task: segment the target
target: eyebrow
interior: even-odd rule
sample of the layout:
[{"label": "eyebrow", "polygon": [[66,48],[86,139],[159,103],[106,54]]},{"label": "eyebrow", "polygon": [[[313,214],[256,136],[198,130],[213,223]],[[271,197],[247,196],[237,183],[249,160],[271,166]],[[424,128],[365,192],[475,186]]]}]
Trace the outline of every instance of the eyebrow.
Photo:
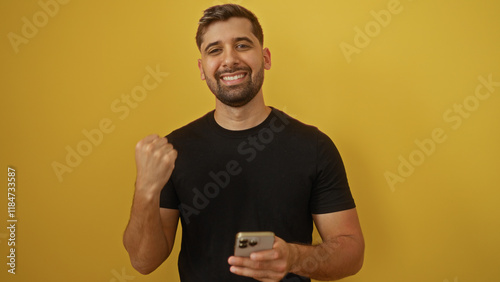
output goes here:
[{"label": "eyebrow", "polygon": [[[243,37],[237,37],[233,39],[234,42],[243,41],[245,41],[252,44],[254,43],[251,39],[245,36]],[[204,51],[207,52],[209,48],[215,45],[217,45],[221,43],[221,41],[217,41],[210,43],[205,47]]]},{"label": "eyebrow", "polygon": [[250,38],[246,37],[238,37],[234,39],[235,42],[242,41],[246,41],[252,44],[254,43]]},{"label": "eyebrow", "polygon": [[216,41],[211,43],[210,43],[205,47],[204,52],[206,53],[210,47],[215,46],[213,45],[217,45],[221,43],[221,41]]}]

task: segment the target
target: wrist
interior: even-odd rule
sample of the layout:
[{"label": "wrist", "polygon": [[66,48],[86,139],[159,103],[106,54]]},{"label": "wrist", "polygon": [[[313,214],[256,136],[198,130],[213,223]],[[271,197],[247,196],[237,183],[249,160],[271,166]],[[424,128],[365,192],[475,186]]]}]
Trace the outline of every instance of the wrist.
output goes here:
[{"label": "wrist", "polygon": [[134,199],[137,201],[145,202],[149,203],[154,202],[160,201],[159,200],[161,193],[161,188],[158,188],[153,185],[139,184],[137,181],[135,187]]},{"label": "wrist", "polygon": [[296,273],[300,271],[300,266],[299,268],[300,262],[300,246],[296,244],[288,243],[287,242],[289,249],[289,272]]},{"label": "wrist", "polygon": [[138,176],[135,183],[135,187],[136,193],[152,196],[158,195],[159,196],[164,185],[158,184],[160,183],[145,180],[141,179]]}]

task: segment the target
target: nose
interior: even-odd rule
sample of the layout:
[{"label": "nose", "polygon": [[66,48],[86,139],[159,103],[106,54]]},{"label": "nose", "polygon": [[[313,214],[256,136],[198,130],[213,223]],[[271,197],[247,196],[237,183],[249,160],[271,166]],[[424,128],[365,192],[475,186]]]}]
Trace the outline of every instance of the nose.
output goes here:
[{"label": "nose", "polygon": [[224,67],[228,67],[230,68],[239,64],[240,60],[238,54],[235,50],[231,49],[226,49],[223,56],[222,66]]}]

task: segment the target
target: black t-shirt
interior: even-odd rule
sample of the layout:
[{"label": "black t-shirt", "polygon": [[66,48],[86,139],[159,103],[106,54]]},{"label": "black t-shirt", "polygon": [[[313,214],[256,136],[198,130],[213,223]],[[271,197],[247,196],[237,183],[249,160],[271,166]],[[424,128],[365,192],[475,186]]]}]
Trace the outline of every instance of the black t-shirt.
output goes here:
[{"label": "black t-shirt", "polygon": [[[178,264],[181,281],[256,281],[251,279],[235,275],[230,272],[227,260],[233,253],[235,234],[242,231],[272,231],[286,242],[312,244],[313,214],[329,213],[354,208],[355,204],[350,191],[343,163],[337,149],[330,138],[313,126],[306,125],[274,108],[266,120],[254,128],[238,131],[224,129],[216,123],[213,111],[166,136],[178,152],[174,170],[170,179],[162,191],[160,204],[162,208],[179,209],[181,217],[182,241]],[[284,281],[311,281],[290,273]]]}]

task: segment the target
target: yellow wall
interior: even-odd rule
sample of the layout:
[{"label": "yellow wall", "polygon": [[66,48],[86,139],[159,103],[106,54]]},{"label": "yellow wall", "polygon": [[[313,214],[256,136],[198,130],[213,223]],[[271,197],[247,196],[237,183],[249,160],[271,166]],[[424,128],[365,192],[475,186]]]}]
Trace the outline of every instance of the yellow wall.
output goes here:
[{"label": "yellow wall", "polygon": [[[344,159],[367,243],[365,266],[357,276],[343,280],[352,282],[423,281],[498,281],[500,277],[500,210],[499,206],[500,128],[500,1],[467,1],[382,0],[370,1],[265,1],[239,0],[258,15],[264,28],[266,46],[271,49],[273,68],[266,73],[264,92],[267,102],[308,123],[315,124],[335,141]],[[142,276],[133,270],[121,242],[122,233],[128,219],[135,179],[134,146],[139,139],[150,133],[165,134],[213,109],[213,96],[199,77],[196,61],[199,56],[194,40],[197,21],[205,8],[221,1],[54,1],[50,0],[28,1],[2,0],[0,4],[1,100],[0,104],[2,189],[0,193],[0,281],[178,281],[175,254],[151,276]],[[9,254],[7,220],[7,168],[10,164],[16,169],[16,275],[7,274],[6,259]],[[151,70],[161,72],[154,80],[150,74]]]}]

